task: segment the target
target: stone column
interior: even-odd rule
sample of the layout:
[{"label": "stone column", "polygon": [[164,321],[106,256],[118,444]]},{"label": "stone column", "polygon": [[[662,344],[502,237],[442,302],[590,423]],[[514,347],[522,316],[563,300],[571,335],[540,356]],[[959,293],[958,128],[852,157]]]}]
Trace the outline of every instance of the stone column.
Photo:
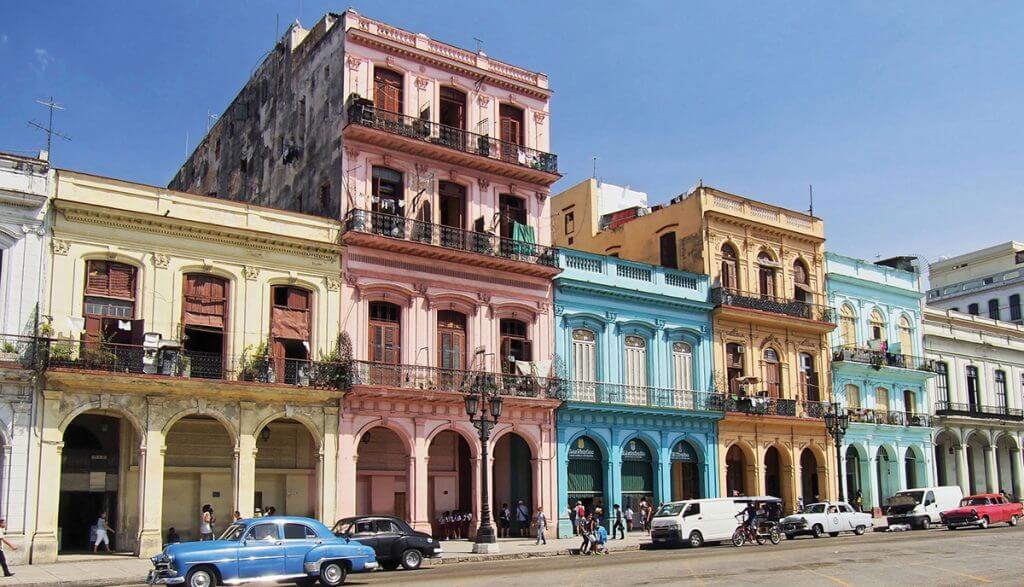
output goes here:
[{"label": "stone column", "polygon": [[244,433],[239,436],[238,445],[235,452],[235,479],[236,495],[234,496],[235,508],[244,517],[250,517],[254,515],[255,505],[255,475],[257,450],[255,437],[250,433]]},{"label": "stone column", "polygon": [[569,436],[561,427],[558,431],[557,454],[557,495],[553,511],[548,513],[550,520],[554,521],[557,528],[557,538],[569,537],[573,535],[572,525],[568,515],[569,500],[568,493],[568,448],[566,440]]},{"label": "stone column", "polygon": [[1022,483],[1022,475],[1024,475],[1024,467],[1022,467],[1022,458],[1020,449],[1013,448],[1009,452],[1011,463],[1012,485],[1012,493],[1019,500],[1024,494],[1024,483]]},{"label": "stone column", "polygon": [[[478,456],[470,459],[470,468],[472,476],[471,482],[473,519],[470,525],[470,538],[475,537],[481,521],[482,499],[480,479],[481,471],[481,458]],[[492,518],[491,523],[495,522]]]},{"label": "stone column", "polygon": [[984,451],[985,464],[986,484],[987,490],[991,493],[996,493],[1000,491],[998,473],[998,469],[996,457],[996,450],[994,446],[988,445]]},{"label": "stone column", "polygon": [[412,439],[412,454],[410,458],[410,468],[408,486],[408,491],[410,495],[410,515],[414,529],[428,533],[432,531],[428,509],[428,446],[423,422],[416,421],[414,425],[415,435]]},{"label": "stone column", "polygon": [[955,448],[956,466],[956,475],[957,483],[961,488],[964,495],[968,495],[971,493],[970,488],[969,470],[968,466],[966,446],[962,444]]},{"label": "stone column", "polygon": [[41,424],[40,471],[45,472],[47,481],[39,484],[37,495],[38,501],[36,529],[32,539],[30,560],[34,564],[56,562],[58,545],[57,538],[57,521],[58,517],[63,440],[63,433],[60,429],[60,393],[48,391],[44,391],[40,415]]},{"label": "stone column", "polygon": [[139,487],[140,518],[136,555],[143,557],[150,557],[162,551],[162,520],[164,461],[166,449],[164,435],[160,429],[146,429],[145,434],[145,445],[139,449],[140,458]]},{"label": "stone column", "polygon": [[906,468],[905,454],[902,450],[901,446],[897,444],[895,447],[896,455],[895,465],[896,467],[897,491],[907,489]]},{"label": "stone column", "polygon": [[339,423],[338,444],[338,455],[336,475],[336,508],[335,513],[338,518],[356,515],[357,448],[352,427],[351,416],[342,415]]},{"label": "stone column", "polygon": [[623,502],[622,492],[621,471],[622,460],[621,447],[613,433],[612,438],[615,443],[611,447],[609,460],[607,468],[607,475],[605,495],[605,503],[602,505],[605,512],[606,527],[607,526],[608,514],[614,504],[618,502],[621,506]]},{"label": "stone column", "polygon": [[[870,509],[874,510],[881,507],[881,499],[878,488],[878,468],[877,464],[878,454],[877,452],[869,452],[869,456],[867,460],[868,468],[868,476],[869,486],[866,495],[866,501]],[[872,447],[869,445],[867,450],[872,451]]]},{"label": "stone column", "polygon": [[338,406],[324,407],[324,434],[320,440],[322,444],[319,457],[318,484],[320,488],[317,512],[321,520],[330,526],[340,517],[336,515],[337,507],[337,481],[339,456],[338,451]]}]

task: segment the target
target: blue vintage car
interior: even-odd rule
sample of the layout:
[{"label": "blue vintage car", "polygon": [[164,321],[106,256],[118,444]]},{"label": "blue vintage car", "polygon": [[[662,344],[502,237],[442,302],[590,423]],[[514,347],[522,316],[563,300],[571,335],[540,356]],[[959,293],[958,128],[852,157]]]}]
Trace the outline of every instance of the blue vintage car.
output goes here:
[{"label": "blue vintage car", "polygon": [[318,579],[322,585],[333,586],[343,584],[349,572],[372,571],[378,567],[373,548],[343,537],[337,537],[319,521],[298,517],[275,516],[242,520],[230,526],[218,540],[171,544],[151,559],[154,565],[147,579],[148,584],[184,584],[190,587],[211,587],[221,584],[291,580],[298,584],[311,584]]}]

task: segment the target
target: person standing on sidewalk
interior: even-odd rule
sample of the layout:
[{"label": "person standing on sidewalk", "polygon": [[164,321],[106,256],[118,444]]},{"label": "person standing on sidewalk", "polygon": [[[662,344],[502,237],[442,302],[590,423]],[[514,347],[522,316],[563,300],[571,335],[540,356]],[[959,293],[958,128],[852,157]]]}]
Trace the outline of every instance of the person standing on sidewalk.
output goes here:
[{"label": "person standing on sidewalk", "polygon": [[649,529],[647,528],[648,512],[649,506],[645,498],[641,498],[641,501],[638,510],[640,518],[640,522],[642,530],[646,531]]},{"label": "person standing on sidewalk", "polygon": [[199,541],[208,541],[214,539],[214,531],[213,529],[215,520],[213,507],[209,504],[205,504],[202,508],[199,530]]},{"label": "person standing on sidewalk", "polygon": [[0,566],[2,569],[5,577],[10,577],[14,575],[9,569],[4,548],[4,546],[13,550],[18,550],[11,542],[6,539],[6,520],[0,518]]},{"label": "person standing on sidewalk", "polygon": [[508,538],[511,520],[511,513],[507,503],[503,503],[499,515],[499,538],[502,537]]},{"label": "person standing on sidewalk", "polygon": [[536,528],[536,537],[537,535],[536,545],[542,544],[546,545],[546,533],[547,519],[542,507],[538,506],[536,515],[534,520],[534,524]]},{"label": "person standing on sidewalk", "polygon": [[520,537],[527,537],[529,533],[529,529],[531,517],[529,509],[524,503],[523,500],[519,500],[517,507],[517,520],[518,530]]},{"label": "person standing on sidewalk", "polygon": [[628,503],[625,510],[625,516],[627,532],[633,532],[634,513],[630,505]]},{"label": "person standing on sidewalk", "polygon": [[619,504],[613,504],[614,516],[614,524],[612,528],[611,539],[615,539],[616,532],[618,531],[621,537],[620,539],[625,540],[625,529],[623,521],[623,513]]},{"label": "person standing on sidewalk", "polygon": [[113,530],[106,521],[107,512],[103,512],[98,519],[95,528],[94,553],[98,551],[98,547],[102,543],[106,551],[110,552],[108,531],[113,532]]}]

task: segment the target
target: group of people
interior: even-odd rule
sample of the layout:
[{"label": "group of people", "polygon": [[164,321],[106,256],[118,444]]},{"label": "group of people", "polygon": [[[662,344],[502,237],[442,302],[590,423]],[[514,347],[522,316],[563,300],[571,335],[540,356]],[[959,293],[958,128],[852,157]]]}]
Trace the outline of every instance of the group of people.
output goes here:
[{"label": "group of people", "polygon": [[525,504],[523,500],[519,500],[514,511],[510,509],[508,503],[503,503],[497,515],[499,537],[507,538],[511,536],[511,530],[514,520],[518,537],[528,537],[533,517],[529,507]]},{"label": "group of people", "polygon": [[[198,528],[199,541],[205,541],[214,540],[216,537],[215,532],[216,518],[212,504],[204,504],[201,509]],[[182,542],[180,535],[175,527],[169,527],[166,537],[166,543],[170,544]],[[262,509],[258,508],[255,511],[253,517],[266,517],[276,515],[276,508],[271,506]],[[232,516],[232,523],[240,521],[243,518],[240,512],[235,510]],[[97,539],[97,546],[99,543],[99,539]]]},{"label": "group of people", "polygon": [[437,522],[438,534],[437,538],[441,540],[450,540],[468,538],[473,516],[471,512],[467,511],[451,510],[447,510],[438,516]]},{"label": "group of people", "polygon": [[[495,520],[499,538],[512,538],[513,526],[518,537],[529,537],[531,528],[535,530],[537,544],[546,544],[546,531],[548,523],[547,517],[540,506],[533,513],[523,500],[519,500],[513,510],[508,503],[503,503],[496,513]],[[452,510],[444,512],[438,515],[436,537],[441,540],[468,539],[472,530],[473,514],[469,511]]]},{"label": "group of people", "polygon": [[[593,511],[588,511],[582,501],[578,500],[568,508],[568,514],[574,534],[582,538],[580,554],[598,554],[606,551],[606,544],[610,537],[605,527],[605,511],[600,505],[594,506]],[[624,509],[618,504],[613,504],[611,532],[610,539],[625,539],[626,532],[632,532],[635,528],[649,533],[656,509],[646,498],[641,498],[636,513],[628,503]]]}]

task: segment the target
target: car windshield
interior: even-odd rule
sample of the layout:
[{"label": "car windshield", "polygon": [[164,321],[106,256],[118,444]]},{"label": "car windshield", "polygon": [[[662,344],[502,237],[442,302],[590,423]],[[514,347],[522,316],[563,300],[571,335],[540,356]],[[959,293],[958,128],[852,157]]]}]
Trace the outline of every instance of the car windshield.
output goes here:
[{"label": "car windshield", "polygon": [[683,510],[686,504],[682,503],[668,503],[661,506],[654,517],[674,517],[679,515]]},{"label": "car windshield", "polygon": [[988,498],[978,497],[973,497],[971,498],[966,498],[961,501],[960,505],[965,507],[968,506],[976,506],[989,505],[990,502]]},{"label": "car windshield", "polygon": [[804,512],[813,514],[824,513],[826,508],[826,504],[822,503],[817,503],[815,504],[811,504],[805,507]]},{"label": "car windshield", "polygon": [[237,524],[233,524],[227,528],[220,538],[220,540],[233,541],[239,541],[244,532],[245,528],[243,525]]}]

